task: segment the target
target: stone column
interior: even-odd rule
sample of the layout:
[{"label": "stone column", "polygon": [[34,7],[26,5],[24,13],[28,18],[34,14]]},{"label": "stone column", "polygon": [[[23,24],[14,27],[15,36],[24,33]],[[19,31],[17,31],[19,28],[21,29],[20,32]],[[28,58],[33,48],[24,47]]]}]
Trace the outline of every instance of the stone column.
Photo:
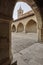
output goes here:
[{"label": "stone column", "polygon": [[17,24],[16,26],[16,34],[17,32]]},{"label": "stone column", "polygon": [[41,30],[41,40],[43,43],[43,27]]},{"label": "stone column", "polygon": [[35,13],[37,19],[38,29],[38,42],[42,41],[42,20],[39,8],[37,6],[33,6],[33,9]]},{"label": "stone column", "polygon": [[25,33],[25,25],[24,28],[23,33]]},{"label": "stone column", "polygon": [[39,29],[38,30],[38,40],[39,42],[43,42],[43,28]]},{"label": "stone column", "polygon": [[10,57],[9,50],[11,41],[10,43],[11,40],[10,37],[11,36],[10,33],[10,21],[9,20],[1,19],[0,20],[0,65],[10,65]]},{"label": "stone column", "polygon": [[41,29],[39,27],[37,32],[38,34],[38,42],[42,41],[41,40]]},{"label": "stone column", "polygon": [[41,13],[42,19],[42,23],[41,34],[41,39],[43,43],[43,7],[39,9],[42,11],[40,11]]}]

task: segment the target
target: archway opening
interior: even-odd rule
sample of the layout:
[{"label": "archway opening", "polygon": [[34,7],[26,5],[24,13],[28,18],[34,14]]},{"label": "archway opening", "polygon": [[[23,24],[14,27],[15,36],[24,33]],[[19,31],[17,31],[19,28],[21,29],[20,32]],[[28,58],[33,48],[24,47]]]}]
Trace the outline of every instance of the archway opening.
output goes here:
[{"label": "archway opening", "polygon": [[[0,13],[1,15],[0,16],[2,18],[4,19],[5,18],[5,19],[7,18],[10,19],[11,17],[13,7],[16,1],[19,1],[17,0],[15,1],[15,0],[10,0],[8,1],[8,0],[5,1],[2,1],[0,0],[1,2],[0,3],[1,3],[1,5],[0,8],[2,8],[0,9]],[[37,0],[22,0],[22,1],[27,1],[29,3],[29,1],[30,1],[31,5],[34,6],[33,8],[35,10],[36,13],[35,13],[39,22],[40,22],[40,25],[43,19],[43,17],[41,16],[39,11],[41,11],[41,9],[43,9],[43,5],[41,3],[42,0],[39,0],[37,1]],[[41,28],[41,26],[39,26],[39,31],[38,31],[39,33],[38,33],[39,34],[39,41],[43,41],[43,28]],[[7,28],[6,29],[8,33],[7,33],[8,34],[8,37],[7,38],[8,41],[7,42],[8,42],[7,47],[9,47],[10,40],[9,40],[9,27]],[[34,1],[36,1],[36,3],[38,3],[37,8],[35,3],[35,6],[34,6]],[[38,5],[39,5],[39,7],[41,7],[41,9],[40,10],[38,10]],[[9,48],[8,48],[8,51],[6,50],[7,52],[9,52]],[[42,20],[41,20],[41,17],[42,17]],[[1,37],[3,39],[3,36]],[[35,8],[37,9],[35,10]],[[2,22],[4,22],[4,20]],[[7,55],[9,57],[9,55]],[[43,26],[43,23],[42,26]],[[7,6],[7,5],[9,5]],[[6,38],[6,37],[4,36]],[[3,45],[2,46],[3,47]],[[6,49],[6,48],[4,47]],[[1,50],[2,51],[2,49]],[[4,50],[4,51],[6,51]],[[6,56],[6,54],[5,55]],[[2,59],[2,60],[4,60]],[[32,2],[33,2],[33,3]],[[14,4],[13,3],[14,3]],[[43,11],[43,10],[42,10]],[[42,13],[42,12],[41,12]],[[43,15],[43,14],[42,14]],[[8,22],[7,22],[8,23]],[[3,29],[4,30],[4,29]],[[4,31],[5,32],[5,31]],[[6,34],[6,33],[5,33]],[[16,45],[17,46],[17,45]],[[4,53],[4,52],[3,52]],[[4,55],[4,54],[3,55]],[[4,57],[4,56],[3,56]],[[5,62],[5,61],[4,62]]]},{"label": "archway opening", "polygon": [[25,29],[26,33],[37,33],[37,24],[34,20],[30,20],[26,25],[26,31]]},{"label": "archway opening", "polygon": [[14,24],[12,27],[12,32],[16,32],[16,28]]},{"label": "archway opening", "polygon": [[[14,50],[13,53],[19,53],[19,51],[21,51],[23,49],[27,47],[32,44],[32,41],[31,40],[33,40],[33,44],[35,42],[38,41],[34,38],[35,36],[32,36],[29,38],[29,35],[28,34],[26,35],[25,34],[22,35],[22,34],[15,34],[15,44],[13,45],[13,48]],[[36,33],[37,32],[37,25],[35,21],[31,20],[31,21],[29,21],[29,23],[27,23],[27,25],[26,25],[26,32],[32,32],[32,33]],[[24,27],[23,24],[19,23],[17,27],[17,32],[23,32],[24,31]],[[17,21],[21,19],[16,20]],[[28,43],[27,43],[27,40],[28,40]],[[13,41],[14,44],[14,41]],[[23,21],[25,23],[24,21]],[[35,27],[33,28],[33,27]],[[24,38],[26,38],[24,39]],[[29,40],[29,39],[31,39]],[[29,43],[31,43],[29,44]],[[26,8],[25,8],[26,9]],[[17,15],[17,14],[16,15]],[[27,20],[26,20],[27,21]],[[29,27],[30,26],[30,27]],[[29,28],[30,28],[30,29]],[[35,29],[34,29],[35,28]],[[29,29],[29,30],[28,30]],[[32,29],[32,30],[31,30]],[[14,35],[13,35],[14,36]],[[13,38],[14,38],[14,37]],[[14,39],[13,39],[14,40]],[[30,42],[29,41],[30,41]],[[19,44],[18,44],[19,43]]]},{"label": "archway opening", "polygon": [[24,27],[22,23],[19,23],[17,27],[17,32],[23,32],[24,31]]},{"label": "archway opening", "polygon": [[[13,16],[14,16],[13,19],[13,23],[16,24],[16,33],[14,33],[12,34],[12,50],[13,50],[13,53],[19,53],[19,51],[20,51],[25,48],[32,44],[32,41],[31,40],[33,40],[33,43],[37,41],[36,38],[34,38],[35,37],[34,35],[30,35],[25,33],[25,25],[26,25],[26,32],[32,32],[32,33],[35,32],[36,33],[36,31],[34,29],[31,31],[31,28],[35,26],[36,29],[36,23],[35,22],[32,23],[30,20],[29,24],[26,22],[32,18],[33,20],[34,16],[35,16],[35,14],[31,16],[28,17],[27,15],[30,15],[32,13],[33,14],[34,13],[33,10],[31,8],[26,2],[27,6],[25,5],[25,6],[23,6],[25,9],[22,8],[22,6],[25,2],[23,2],[23,4],[21,5],[21,3],[19,2],[20,4],[18,4],[17,8],[16,8],[16,4],[14,10],[13,10]],[[24,11],[22,16],[25,15],[24,19],[23,17],[20,18],[16,18],[16,21],[14,17],[17,16],[17,13],[15,13],[15,9],[16,9],[16,12],[17,12],[17,10],[19,9],[19,11],[21,11],[21,8],[22,8],[22,10],[25,10],[25,9],[27,10],[28,9],[28,11]],[[27,29],[30,28],[30,31]],[[30,25],[31,27],[28,26]],[[20,12],[20,14],[22,13]],[[16,15],[14,15],[14,14],[16,14]],[[28,24],[26,25],[26,23]],[[23,32],[22,34],[21,32]],[[35,20],[36,20],[36,17]],[[28,40],[28,43],[27,43]],[[16,3],[17,4],[17,3]],[[21,7],[20,7],[21,6]],[[25,6],[26,6],[26,7]],[[29,7],[28,7],[29,6]],[[20,8],[20,9],[19,8]],[[33,17],[32,17],[33,16]],[[29,19],[30,18],[30,19]],[[31,22],[31,23],[30,22]],[[31,25],[32,25],[32,26]],[[30,41],[30,42],[29,41]],[[30,43],[30,44],[29,44]]]}]

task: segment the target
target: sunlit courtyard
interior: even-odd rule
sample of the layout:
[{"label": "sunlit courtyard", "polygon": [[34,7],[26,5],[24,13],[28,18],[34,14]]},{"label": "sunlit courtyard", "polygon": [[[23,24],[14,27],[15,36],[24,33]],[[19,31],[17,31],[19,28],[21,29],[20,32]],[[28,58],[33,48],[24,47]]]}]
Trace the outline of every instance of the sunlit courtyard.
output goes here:
[{"label": "sunlit courtyard", "polygon": [[12,35],[11,39],[12,37],[11,41],[12,39],[11,43],[12,41],[12,50],[13,54],[17,53],[22,50],[28,47],[29,46],[30,46],[36,42],[38,41],[37,34],[35,33],[16,33],[12,32],[11,36]]},{"label": "sunlit courtyard", "polygon": [[[17,2],[13,12],[13,19],[11,27],[11,50],[12,56],[11,54],[12,61],[12,65],[14,63],[16,65],[43,65],[43,45],[41,41],[39,44],[39,38],[40,40],[39,35],[39,30],[40,26],[38,26],[38,21],[34,12],[31,8],[30,5],[29,7],[27,3],[27,6],[26,3],[22,2],[18,2],[18,4]],[[25,7],[26,5],[27,7]]]},{"label": "sunlit courtyard", "polygon": [[22,33],[24,32],[20,33],[18,33],[14,32],[16,33],[12,32],[11,35],[11,43],[12,41],[11,45],[12,57],[12,63],[17,62],[17,65],[35,65],[33,64],[39,65],[43,65],[43,44],[38,43],[38,38],[36,33]]}]

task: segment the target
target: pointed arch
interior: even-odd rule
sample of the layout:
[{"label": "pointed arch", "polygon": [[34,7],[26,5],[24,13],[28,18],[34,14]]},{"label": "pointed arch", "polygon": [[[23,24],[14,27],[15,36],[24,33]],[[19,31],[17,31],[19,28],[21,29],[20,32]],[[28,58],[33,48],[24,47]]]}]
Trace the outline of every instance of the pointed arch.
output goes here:
[{"label": "pointed arch", "polygon": [[37,33],[37,23],[35,21],[31,19],[31,20],[27,22],[25,29],[26,32],[29,33]]},{"label": "pointed arch", "polygon": [[15,32],[16,30],[16,28],[14,24],[12,26],[12,31]]},{"label": "pointed arch", "polygon": [[21,23],[19,23],[17,27],[17,32],[23,32],[24,30],[24,25]]}]

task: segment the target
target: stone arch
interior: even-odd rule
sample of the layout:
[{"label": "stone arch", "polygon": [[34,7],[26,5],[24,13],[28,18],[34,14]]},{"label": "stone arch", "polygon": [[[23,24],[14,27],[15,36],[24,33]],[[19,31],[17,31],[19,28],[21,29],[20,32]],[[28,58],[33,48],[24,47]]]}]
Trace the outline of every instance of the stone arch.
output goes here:
[{"label": "stone arch", "polygon": [[42,18],[43,14],[42,16],[43,11],[41,7],[43,7],[43,5],[40,4],[42,0],[38,1],[40,0],[36,1],[38,0],[16,0],[15,4],[16,3],[19,2],[17,1],[28,3],[26,4],[30,5],[34,12],[36,16],[38,23],[38,41],[41,41],[43,38],[43,31],[42,33],[43,28],[41,27],[43,27],[42,22],[43,24],[42,20],[43,22],[43,16]]},{"label": "stone arch", "polygon": [[12,26],[12,32],[15,32],[16,30],[16,28],[14,24]]},{"label": "stone arch", "polygon": [[31,21],[28,21],[25,28],[25,32],[30,33],[37,33],[37,23],[33,20],[29,20]]},{"label": "stone arch", "polygon": [[24,30],[24,25],[21,23],[19,23],[17,27],[17,32],[23,32]]},{"label": "stone arch", "polygon": [[[0,7],[1,8],[0,11],[0,18],[3,19],[7,19],[12,20],[13,9],[14,9],[16,2],[20,1],[25,2],[29,5],[30,5],[34,12],[36,16],[38,23],[38,28],[39,26],[38,33],[38,38],[40,41],[43,40],[43,31],[42,33],[43,29],[43,2],[42,4],[43,0],[37,0],[39,1],[35,0],[4,0],[6,1],[0,0],[0,3],[2,3]],[[5,5],[5,3],[6,3],[6,4]],[[3,9],[2,10],[2,8],[3,8]]]},{"label": "stone arch", "polygon": [[[6,43],[7,44],[7,47],[5,47],[5,45],[3,46],[3,44],[5,42],[1,43],[2,44],[3,49],[1,48],[1,53],[3,53],[3,56],[1,56],[1,59],[2,60],[0,64],[3,64],[3,63],[5,64],[8,65],[8,64],[10,65],[10,59],[9,58],[10,55],[8,54],[12,52],[9,52],[9,45],[12,45],[8,43],[11,43],[11,39],[9,39],[9,36],[12,36],[9,34],[10,29],[9,29],[9,26],[10,26],[9,24],[10,24],[10,22],[12,20],[12,12],[13,12],[13,8],[14,8],[15,4],[18,0],[0,0],[0,19],[2,19],[3,21],[0,20],[2,23],[4,23],[5,25],[4,20],[5,20],[5,22],[7,22],[8,25],[9,25],[9,26],[7,26],[6,30],[7,30],[7,33],[3,30],[3,32],[5,32],[6,35],[6,37],[8,41]],[[38,39],[39,41],[43,41],[43,0],[22,0],[22,1],[25,1],[26,3],[30,4],[30,6],[32,7],[34,11],[38,21],[38,26],[39,26],[39,29],[38,29]],[[2,37],[3,37],[3,33],[0,34],[1,35],[2,34]],[[3,58],[5,61],[3,62]],[[5,51],[5,53],[3,52],[2,51]],[[21,0],[19,0],[20,2]],[[3,25],[1,25],[3,27]],[[0,30],[2,32],[2,30]],[[5,51],[5,49],[7,50]],[[3,19],[5,19],[3,20]],[[41,22],[39,23],[39,22]],[[1,47],[1,45],[0,46]],[[8,51],[6,52],[6,51]],[[5,54],[5,53],[7,53]],[[4,41],[4,40],[3,41]],[[11,50],[11,49],[10,49]],[[1,54],[2,55],[2,54]],[[4,56],[5,55],[5,56]],[[7,59],[7,60],[6,60]]]}]

